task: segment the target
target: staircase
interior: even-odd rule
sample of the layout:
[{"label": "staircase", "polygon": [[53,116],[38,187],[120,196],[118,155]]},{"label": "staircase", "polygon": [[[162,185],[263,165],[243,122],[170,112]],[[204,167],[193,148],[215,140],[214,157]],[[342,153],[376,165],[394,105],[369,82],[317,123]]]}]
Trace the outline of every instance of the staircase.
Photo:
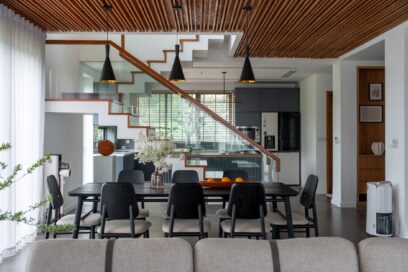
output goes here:
[{"label": "staircase", "polygon": [[145,135],[151,135],[155,130],[147,126],[139,126],[138,116],[129,112],[124,112],[123,105],[119,102],[109,99],[46,99],[45,104],[45,112],[50,113],[88,114],[96,114],[98,117],[98,126],[117,126],[117,138],[124,139],[136,139],[141,132]]},{"label": "staircase", "polygon": [[[228,158],[227,162],[228,166],[243,168],[259,168],[257,174],[260,180],[269,181],[274,180],[274,174],[280,171],[280,162],[279,158],[248,137],[231,124],[219,116],[214,112],[196,100],[186,92],[181,89],[169,81],[162,74],[164,69],[170,69],[172,60],[170,62],[172,52],[167,52],[163,62],[150,62],[151,67],[135,57],[123,47],[109,40],[110,45],[119,52],[119,56],[139,69],[141,71],[132,73],[132,81],[120,85],[120,92],[130,92],[136,84],[157,83],[170,92],[177,95],[190,107],[194,108],[205,120],[205,126],[209,122],[214,122],[225,129],[226,137],[226,141],[217,144],[216,153],[208,154],[190,147],[187,152],[186,150],[184,163],[186,167],[198,167],[204,169],[209,166],[210,157],[221,161],[225,158]],[[81,113],[98,114],[101,126],[103,124],[109,125],[122,123],[121,128],[118,127],[118,138],[134,138],[137,133],[144,131],[147,135],[150,128],[137,126],[137,117],[127,113],[116,113],[112,111],[112,101],[49,101],[46,102],[46,110],[49,112],[60,112],[63,108],[68,113]],[[47,40],[47,44],[69,44],[104,45],[107,41],[99,40],[71,40],[67,41],[61,40]],[[146,77],[145,80],[135,80],[135,75],[137,78],[140,76]],[[210,177],[207,170],[204,177]],[[188,52],[185,45],[183,54]],[[154,69],[153,65],[163,65]],[[201,162],[206,161],[206,165],[197,162]],[[191,51],[191,59],[193,55],[193,51]],[[69,103],[76,103],[75,105]]]}]

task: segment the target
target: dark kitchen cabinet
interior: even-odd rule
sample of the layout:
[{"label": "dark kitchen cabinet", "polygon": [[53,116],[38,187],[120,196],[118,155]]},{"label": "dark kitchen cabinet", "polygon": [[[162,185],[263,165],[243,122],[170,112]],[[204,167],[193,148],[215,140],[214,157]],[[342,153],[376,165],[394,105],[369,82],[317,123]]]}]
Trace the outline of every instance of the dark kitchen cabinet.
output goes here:
[{"label": "dark kitchen cabinet", "polygon": [[300,112],[300,93],[299,88],[236,88],[235,93],[235,110],[236,114],[235,119],[237,126],[260,126],[261,112]]}]

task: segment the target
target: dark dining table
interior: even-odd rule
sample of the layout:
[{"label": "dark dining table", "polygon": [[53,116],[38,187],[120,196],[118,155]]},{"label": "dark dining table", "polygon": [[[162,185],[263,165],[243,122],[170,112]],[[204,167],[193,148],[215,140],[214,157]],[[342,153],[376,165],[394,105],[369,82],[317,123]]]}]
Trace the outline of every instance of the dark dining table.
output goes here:
[{"label": "dark dining table", "polygon": [[[290,197],[298,196],[298,192],[289,186],[282,183],[274,182],[267,182],[263,183],[265,190],[266,200],[273,203],[273,209],[276,210],[276,202],[283,202],[285,209],[285,216],[287,221],[288,231],[288,237],[293,239],[294,233],[291,212]],[[97,205],[99,201],[103,184],[104,183],[87,183],[69,192],[68,195],[73,197],[77,197],[77,206],[75,216],[75,229],[73,233],[73,238],[77,240],[79,232],[79,225],[81,218],[83,206],[83,202],[93,202],[93,212],[97,212]],[[145,201],[143,202],[167,202],[172,183],[165,184],[163,188],[151,188],[149,183],[144,184],[135,184],[134,186],[136,197]],[[219,198],[229,196],[231,190],[227,189],[204,188],[204,194],[206,202],[220,202]]]}]

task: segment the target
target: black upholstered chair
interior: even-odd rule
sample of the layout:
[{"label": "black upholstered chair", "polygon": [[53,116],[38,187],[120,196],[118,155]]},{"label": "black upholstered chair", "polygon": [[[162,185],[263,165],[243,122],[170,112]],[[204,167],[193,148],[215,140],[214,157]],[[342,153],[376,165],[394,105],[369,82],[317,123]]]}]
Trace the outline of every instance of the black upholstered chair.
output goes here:
[{"label": "black upholstered chair", "polygon": [[221,229],[223,233],[223,237],[228,237],[243,236],[261,238],[266,239],[266,231],[267,225],[265,222],[265,218],[267,211],[264,186],[260,183],[241,183],[232,185],[227,211],[227,214],[230,218],[221,221]]},{"label": "black upholstered chair", "polygon": [[[52,224],[57,225],[74,225],[75,221],[75,214],[71,214],[63,216],[60,211],[64,201],[56,178],[53,174],[47,177],[47,184],[49,192],[52,197],[52,200],[49,205],[47,215],[47,221],[46,225],[48,226]],[[84,230],[89,231],[91,240],[95,238],[95,228],[99,225],[101,221],[101,217],[99,213],[93,213],[89,212],[81,217],[80,226],[80,230]],[[58,234],[66,234],[53,232],[53,238],[56,238]],[[49,234],[47,231],[45,234],[45,239],[49,239]]]},{"label": "black upholstered chair", "polygon": [[192,183],[199,182],[199,177],[197,171],[193,170],[177,170],[173,173],[172,182],[173,183]]},{"label": "black upholstered chair", "polygon": [[[309,175],[306,182],[303,190],[300,197],[300,203],[304,208],[304,214],[292,213],[292,217],[293,225],[295,232],[305,232],[307,237],[310,237],[310,229],[314,229],[315,236],[318,237],[319,235],[317,215],[315,200],[315,198],[318,182],[318,177],[314,175]],[[285,215],[279,211],[276,213],[271,213],[267,220],[269,221],[272,228],[272,238],[276,239],[280,238],[280,233],[283,231],[287,231],[287,224]],[[309,216],[309,211],[312,210],[313,217]]]},{"label": "black upholstered chair", "polygon": [[98,229],[98,231],[100,238],[119,237],[130,237],[134,238],[143,235],[147,238],[149,235],[149,230],[151,223],[145,220],[137,220],[139,210],[133,185],[129,183],[107,183],[103,185],[101,195],[102,219],[101,225]]},{"label": "black upholstered chair", "polygon": [[[139,170],[123,170],[119,173],[118,182],[121,183],[140,184],[144,184],[145,182],[145,177],[143,171]],[[138,217],[141,218],[145,218],[149,217],[150,213],[149,212],[145,207],[144,202],[144,198],[141,198],[137,200],[139,200],[141,204],[141,209],[139,209],[139,213]]]},{"label": "black upholstered chair", "polygon": [[210,229],[210,222],[204,219],[206,212],[203,190],[199,183],[174,183],[171,188],[166,212],[167,220],[166,218],[163,224],[162,229],[165,234],[165,237],[184,236],[197,236],[201,239],[207,237]]}]

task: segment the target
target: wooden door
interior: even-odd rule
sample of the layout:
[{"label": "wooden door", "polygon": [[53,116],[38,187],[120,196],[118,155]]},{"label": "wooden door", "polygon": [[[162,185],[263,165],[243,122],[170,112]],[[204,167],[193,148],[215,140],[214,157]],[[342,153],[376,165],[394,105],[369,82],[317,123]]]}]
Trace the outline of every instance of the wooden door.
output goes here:
[{"label": "wooden door", "polygon": [[326,94],[326,140],[327,138],[326,145],[326,183],[327,181],[326,188],[326,193],[328,194],[332,194],[333,182],[333,92],[331,91],[327,91]]}]

